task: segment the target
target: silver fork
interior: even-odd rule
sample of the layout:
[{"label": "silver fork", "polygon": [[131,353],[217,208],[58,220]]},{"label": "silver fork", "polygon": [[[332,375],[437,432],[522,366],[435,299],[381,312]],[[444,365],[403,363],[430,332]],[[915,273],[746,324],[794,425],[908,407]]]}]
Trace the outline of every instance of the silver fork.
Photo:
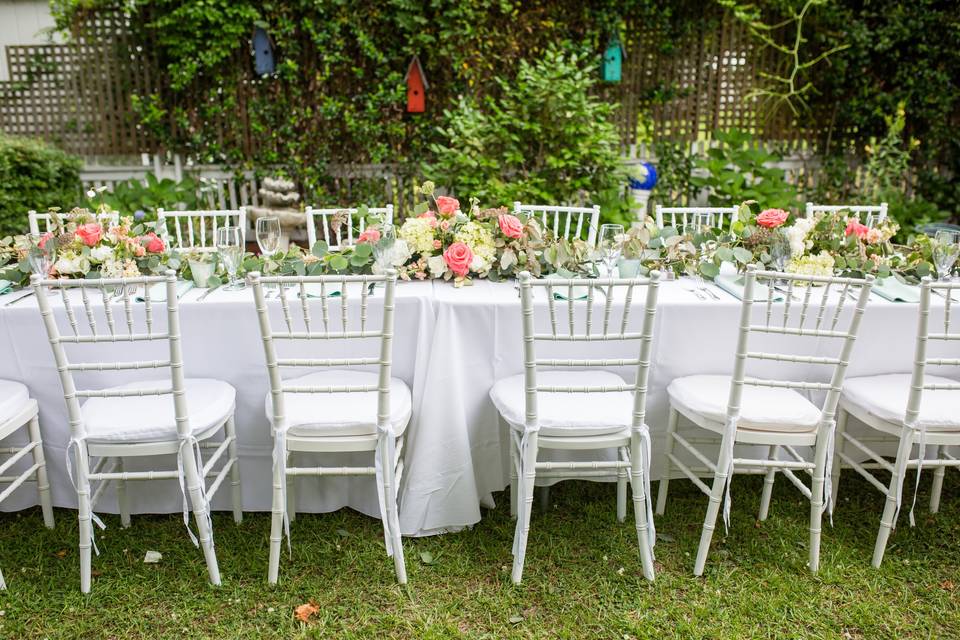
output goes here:
[{"label": "silver fork", "polygon": [[694,294],[698,299],[703,300],[707,300],[706,294],[702,293],[696,285],[688,281],[689,280],[680,279],[681,285],[685,290]]},{"label": "silver fork", "polygon": [[705,282],[702,276],[698,274],[696,277],[697,284],[700,291],[708,295],[715,300],[719,301],[720,297],[716,293],[706,286]]}]

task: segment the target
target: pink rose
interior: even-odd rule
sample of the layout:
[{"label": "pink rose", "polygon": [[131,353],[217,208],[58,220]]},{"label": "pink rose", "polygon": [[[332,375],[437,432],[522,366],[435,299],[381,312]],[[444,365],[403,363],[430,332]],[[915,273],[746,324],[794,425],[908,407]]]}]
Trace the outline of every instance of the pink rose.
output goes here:
[{"label": "pink rose", "polygon": [[846,236],[856,235],[858,239],[862,239],[866,237],[870,229],[865,225],[854,219],[849,219],[845,232]]},{"label": "pink rose", "polygon": [[758,214],[756,221],[758,225],[770,229],[776,228],[784,224],[789,216],[788,212],[781,209],[767,209]]},{"label": "pink rose", "polygon": [[455,242],[449,246],[443,255],[444,260],[447,265],[457,276],[462,277],[467,275],[474,256],[470,248],[464,242]]},{"label": "pink rose", "polygon": [[96,246],[103,236],[103,229],[99,223],[88,223],[79,226],[74,235],[87,246],[92,247]]},{"label": "pink rose", "polygon": [[42,249],[49,240],[53,238],[53,232],[46,232],[39,238],[38,243],[38,247]]},{"label": "pink rose", "polygon": [[368,228],[359,235],[357,242],[360,243],[375,243],[379,241],[381,237],[380,231],[375,228]]},{"label": "pink rose", "polygon": [[435,213],[429,210],[419,215],[418,217],[421,218],[435,219],[436,217]]},{"label": "pink rose", "polygon": [[460,208],[460,204],[457,199],[447,196],[440,196],[436,198],[438,210],[441,215],[449,217],[455,214]]},{"label": "pink rose", "polygon": [[520,238],[523,234],[523,224],[517,217],[509,214],[500,214],[498,220],[499,228],[506,237],[511,238]]},{"label": "pink rose", "polygon": [[140,238],[140,241],[146,249],[147,252],[154,253],[162,253],[165,249],[165,245],[163,239],[158,236],[155,232],[149,232]]},{"label": "pink rose", "polygon": [[449,220],[441,220],[439,224],[441,230],[445,232],[449,230],[450,224]]},{"label": "pink rose", "polygon": [[435,239],[433,242],[433,247],[438,250],[442,247],[442,243],[440,239]]}]

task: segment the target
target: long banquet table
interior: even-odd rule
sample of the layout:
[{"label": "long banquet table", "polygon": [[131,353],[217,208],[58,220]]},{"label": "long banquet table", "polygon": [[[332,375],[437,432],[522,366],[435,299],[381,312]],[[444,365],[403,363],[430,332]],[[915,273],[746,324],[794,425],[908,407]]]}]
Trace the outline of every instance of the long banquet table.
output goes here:
[{"label": "long banquet table", "polygon": [[[404,380],[413,392],[413,415],[408,431],[399,510],[404,535],[429,535],[472,525],[481,519],[481,507],[493,507],[493,493],[506,488],[509,478],[508,437],[487,394],[496,379],[522,372],[519,300],[515,283],[478,282],[458,289],[445,282],[410,282],[397,285],[393,375]],[[224,379],[238,389],[236,414],[245,511],[269,511],[271,495],[271,437],[263,406],[268,384],[251,291],[217,291],[201,303],[199,290],[190,290],[181,299],[181,324],[186,376]],[[699,373],[730,373],[741,302],[717,288],[718,300],[700,300],[679,281],[661,284],[646,416],[653,435],[653,479],[660,475],[668,406],[666,388],[672,378]],[[76,496],[66,472],[64,455],[69,433],[61,388],[35,299],[6,306],[17,294],[0,296],[0,377],[24,382],[39,403],[42,432],[55,505],[75,508]],[[870,375],[910,370],[917,305],[888,302],[873,295],[868,307],[847,375]],[[327,512],[347,506],[373,516],[378,513],[375,484],[363,478],[301,478],[296,493],[299,512]],[[134,513],[179,512],[182,498],[175,480],[127,485]],[[10,511],[36,504],[35,491],[20,490],[2,506]],[[129,360],[128,345],[108,345],[96,358]],[[92,386],[117,384],[130,378],[104,371]],[[112,487],[96,508],[101,512],[117,512]],[[379,322],[383,298],[373,295],[368,322]],[[215,509],[229,508],[226,491],[214,500]],[[812,380],[822,373],[810,368],[793,373]],[[370,463],[357,455],[356,460],[337,459],[336,465]],[[942,317],[942,302],[936,300],[933,318]],[[65,315],[60,300],[51,298],[57,313]],[[614,314],[617,319],[623,301],[616,301]],[[566,314],[566,302],[559,301],[558,310]],[[640,321],[640,313],[631,316],[631,325]]]}]

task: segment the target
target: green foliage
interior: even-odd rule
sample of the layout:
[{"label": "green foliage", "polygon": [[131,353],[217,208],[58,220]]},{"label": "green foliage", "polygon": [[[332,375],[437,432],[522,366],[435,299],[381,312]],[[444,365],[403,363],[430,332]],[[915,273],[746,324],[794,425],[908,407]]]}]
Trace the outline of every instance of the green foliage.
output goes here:
[{"label": "green foliage", "polygon": [[158,179],[152,172],[145,175],[145,182],[139,179],[130,179],[116,184],[111,190],[100,193],[93,197],[87,196],[86,207],[94,209],[104,203],[122,216],[130,215],[148,221],[155,220],[157,208],[173,209],[180,208],[190,210],[204,208],[201,196],[205,189],[201,182],[190,175],[179,182],[170,178]]},{"label": "green foliage", "polygon": [[81,166],[80,160],[36,140],[0,135],[0,224],[0,237],[10,234],[26,232],[28,224],[28,210],[43,211],[50,207],[68,208],[74,204],[80,191],[79,171]]},{"label": "green foliage", "polygon": [[755,140],[743,131],[735,130],[714,132],[714,137],[721,145],[708,150],[707,158],[696,159],[697,168],[704,170],[707,175],[691,177],[690,182],[696,188],[709,190],[709,201],[711,205],[726,206],[750,200],[758,201],[766,208],[795,209],[798,205],[798,193],[796,188],[785,181],[785,171],[770,165],[783,160],[780,156],[755,147]]},{"label": "green foliage", "polygon": [[694,196],[694,189],[691,180],[695,164],[694,158],[689,152],[689,145],[682,142],[661,141],[653,144],[653,150],[657,159],[655,164],[658,176],[658,180],[653,192],[654,196],[661,204],[675,206],[674,203],[680,204],[685,203]]},{"label": "green foliage", "polygon": [[469,193],[485,204],[500,205],[516,200],[540,202],[573,202],[588,194],[607,191],[622,184],[625,178],[620,165],[619,140],[612,118],[614,108],[591,93],[596,81],[596,58],[591,55],[552,49],[534,63],[521,60],[514,81],[498,80],[501,95],[480,100],[462,98],[457,108],[445,112],[445,122],[440,130],[441,142],[430,146],[437,160],[427,166],[426,173],[459,193]]}]

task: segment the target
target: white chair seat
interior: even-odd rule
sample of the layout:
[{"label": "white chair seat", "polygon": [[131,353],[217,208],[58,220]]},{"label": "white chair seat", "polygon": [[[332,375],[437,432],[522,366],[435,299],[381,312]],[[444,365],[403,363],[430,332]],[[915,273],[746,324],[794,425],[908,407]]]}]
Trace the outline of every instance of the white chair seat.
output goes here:
[{"label": "white chair seat", "polygon": [[[850,378],[844,383],[843,400],[846,404],[858,407],[870,415],[890,423],[903,424],[910,389],[911,375],[906,373]],[[920,419],[918,425],[933,431],[960,431],[960,391],[950,390],[924,390],[921,399]],[[957,384],[957,380],[931,375],[924,375],[924,384]]]},{"label": "white chair seat", "polygon": [[[81,408],[88,441],[104,443],[155,442],[177,440],[174,402],[172,394],[161,395],[100,398],[89,398]],[[225,422],[233,412],[235,403],[235,389],[228,383],[212,379],[185,379],[187,409],[192,433],[198,434]],[[168,379],[140,381],[124,384],[110,389],[171,389],[171,383]]]},{"label": "white chair seat", "polygon": [[[288,428],[288,434],[295,436],[357,436],[374,435],[377,431],[377,391],[363,392],[331,393],[284,393],[284,419]],[[377,373],[363,371],[334,370],[317,372],[284,381],[287,386],[377,386],[379,378]],[[410,419],[412,408],[412,398],[410,390],[402,380],[391,378],[390,397],[390,420],[397,436],[402,434]],[[273,419],[272,397],[268,392],[265,403],[266,414],[271,423]]]},{"label": "white chair seat", "polygon": [[[817,426],[821,412],[815,405],[793,389],[786,389],[744,385],[738,429],[769,432],[800,433],[813,431]],[[668,385],[668,393],[674,406],[684,414],[697,414],[715,423],[725,424],[731,380],[731,375],[695,375],[675,379]]]},{"label": "white chair seat", "polygon": [[30,398],[28,388],[24,385],[18,382],[0,379],[0,425],[12,418],[22,410]]},{"label": "white chair seat", "polygon": [[[633,395],[630,391],[610,393],[538,393],[537,406],[540,434],[546,436],[585,436],[618,433],[632,425]],[[501,415],[513,428],[522,430],[525,422],[525,400],[524,375],[520,374],[497,381],[491,389],[490,396]],[[537,386],[611,386],[628,384],[624,379],[613,373],[605,371],[538,371],[537,376]]]}]

